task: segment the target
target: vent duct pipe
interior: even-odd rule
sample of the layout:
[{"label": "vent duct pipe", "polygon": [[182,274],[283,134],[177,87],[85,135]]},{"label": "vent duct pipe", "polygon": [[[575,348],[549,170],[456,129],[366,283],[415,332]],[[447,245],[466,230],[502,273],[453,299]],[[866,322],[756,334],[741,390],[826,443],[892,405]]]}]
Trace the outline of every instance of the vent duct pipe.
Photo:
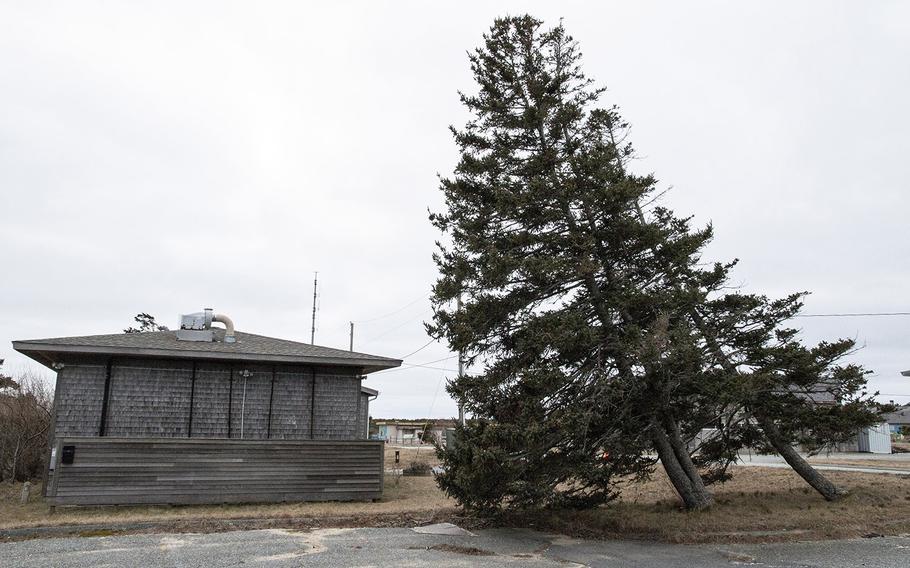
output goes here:
[{"label": "vent duct pipe", "polygon": [[221,323],[225,325],[225,330],[224,343],[235,343],[235,333],[233,320],[224,314],[216,314],[211,318],[212,323]]}]

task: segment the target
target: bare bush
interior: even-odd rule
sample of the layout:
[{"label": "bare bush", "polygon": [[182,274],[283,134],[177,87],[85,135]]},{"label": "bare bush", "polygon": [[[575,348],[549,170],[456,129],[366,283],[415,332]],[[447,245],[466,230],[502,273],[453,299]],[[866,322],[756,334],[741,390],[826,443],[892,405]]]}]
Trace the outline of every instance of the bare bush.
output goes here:
[{"label": "bare bush", "polygon": [[9,481],[23,481],[40,477],[44,467],[44,463],[48,450],[48,429],[50,425],[53,396],[50,386],[38,374],[27,372],[16,378],[2,377],[0,389],[0,480]]}]

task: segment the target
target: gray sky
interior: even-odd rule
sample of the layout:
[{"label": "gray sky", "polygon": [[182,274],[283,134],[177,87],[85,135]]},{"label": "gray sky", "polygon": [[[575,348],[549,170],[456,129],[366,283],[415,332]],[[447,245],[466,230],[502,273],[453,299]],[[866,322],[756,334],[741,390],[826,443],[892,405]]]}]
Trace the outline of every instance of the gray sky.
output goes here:
[{"label": "gray sky", "polygon": [[[347,348],[348,320],[357,320],[355,349],[383,355],[404,356],[428,342],[420,323],[429,316],[428,292],[436,273],[430,257],[436,234],[427,221],[427,209],[441,207],[436,174],[449,174],[458,156],[446,126],[465,121],[455,91],[473,89],[465,52],[478,44],[495,16],[527,12],[555,24],[560,17],[583,48],[586,74],[609,87],[604,103],[618,103],[633,126],[632,139],[641,156],[636,169],[655,172],[671,206],[717,228],[711,258],[741,258],[735,277],[745,289],[775,295],[810,289],[806,313],[910,311],[906,293],[910,267],[907,233],[910,112],[910,6],[897,2],[708,3],[530,2],[339,2],[313,9],[308,3],[57,3],[0,1],[0,352],[9,373],[37,366],[11,350],[10,340],[118,332],[141,310],[174,328],[178,315],[210,306],[233,317],[239,330],[305,341],[309,338],[313,270],[320,271],[319,344]],[[910,317],[797,319],[808,341],[847,335],[865,346],[854,358],[875,371],[872,386],[896,401],[910,401],[910,380],[898,376],[910,363],[906,340]],[[452,416],[456,408],[441,386],[455,359],[373,375],[366,383],[382,392],[371,413],[384,417]],[[420,364],[452,356],[435,343],[406,360]]]}]

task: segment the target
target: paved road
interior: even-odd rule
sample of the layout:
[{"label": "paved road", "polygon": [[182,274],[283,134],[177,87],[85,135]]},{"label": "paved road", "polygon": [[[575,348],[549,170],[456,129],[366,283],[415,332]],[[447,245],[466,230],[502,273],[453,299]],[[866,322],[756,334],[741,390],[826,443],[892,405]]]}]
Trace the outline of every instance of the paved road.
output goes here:
[{"label": "paved road", "polygon": [[[865,473],[882,473],[898,475],[910,475],[910,453],[894,454],[846,453],[838,453],[819,456],[823,458],[842,460],[861,460],[867,462],[867,465],[825,464],[812,461],[812,466],[819,470],[832,471],[851,471]],[[742,453],[736,465],[749,466],[785,468],[791,467],[778,455],[770,455],[750,454]],[[875,462],[889,462],[880,465]]]},{"label": "paved road", "polygon": [[240,531],[211,534],[160,534],[81,538],[45,539],[0,544],[0,565],[5,568],[51,566],[63,568],[104,567],[217,567],[245,566],[282,568],[290,566],[383,568],[388,567],[488,567],[517,566],[538,567],[709,568],[739,566],[852,568],[860,566],[871,568],[905,568],[910,565],[910,537],[877,538],[848,541],[760,545],[688,546],[638,542],[576,540],[520,530],[485,530],[473,535],[452,529],[455,534],[420,534],[409,529],[374,528],[370,529],[324,529],[302,532],[279,530]]}]

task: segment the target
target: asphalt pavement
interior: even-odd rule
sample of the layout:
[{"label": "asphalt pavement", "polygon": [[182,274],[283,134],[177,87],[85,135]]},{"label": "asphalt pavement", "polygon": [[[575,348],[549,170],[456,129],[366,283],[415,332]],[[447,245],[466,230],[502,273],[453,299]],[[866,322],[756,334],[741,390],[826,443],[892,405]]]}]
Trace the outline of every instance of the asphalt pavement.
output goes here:
[{"label": "asphalt pavement", "polygon": [[[840,471],[866,473],[879,473],[897,475],[910,475],[910,453],[890,454],[855,453],[839,452],[841,453],[823,454],[818,458],[836,459],[838,461],[852,461],[861,462],[866,465],[838,463],[833,464],[816,461],[809,461],[814,468],[823,471]],[[791,468],[781,456],[741,453],[737,465],[746,466],[781,468]]]},{"label": "asphalt pavement", "polygon": [[401,528],[321,529],[308,531],[270,530],[241,531],[207,534],[152,534],[98,537],[38,539],[0,544],[0,564],[3,568],[51,566],[62,568],[104,567],[212,567],[255,566],[280,568],[303,566],[315,568],[330,567],[384,568],[389,567],[485,567],[518,566],[536,567],[709,568],[737,566],[847,568],[907,568],[910,564],[910,536],[837,541],[748,545],[682,545],[629,541],[587,541],[523,530],[505,529],[481,530],[473,534],[450,526],[432,527],[423,533]]}]

